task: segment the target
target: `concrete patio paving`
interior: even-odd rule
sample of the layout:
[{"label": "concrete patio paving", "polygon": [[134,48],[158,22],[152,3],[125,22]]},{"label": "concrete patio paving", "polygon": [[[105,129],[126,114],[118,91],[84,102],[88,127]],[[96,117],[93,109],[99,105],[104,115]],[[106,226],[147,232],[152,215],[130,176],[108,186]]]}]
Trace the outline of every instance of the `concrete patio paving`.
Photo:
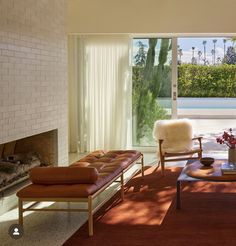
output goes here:
[{"label": "concrete patio paving", "polygon": [[203,138],[203,150],[205,154],[219,154],[224,155],[224,153],[227,157],[227,153],[228,147],[225,145],[220,145],[220,144],[216,142],[216,138],[222,135],[224,131],[226,131],[230,129],[228,128],[232,128],[234,133],[236,134],[236,119],[192,119],[194,130],[195,135],[204,137]]}]

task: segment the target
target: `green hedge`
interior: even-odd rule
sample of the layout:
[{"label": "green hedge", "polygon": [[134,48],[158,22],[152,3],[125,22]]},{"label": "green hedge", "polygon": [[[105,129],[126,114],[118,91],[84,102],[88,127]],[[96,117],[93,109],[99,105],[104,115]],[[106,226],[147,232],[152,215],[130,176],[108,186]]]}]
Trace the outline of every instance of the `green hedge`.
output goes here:
[{"label": "green hedge", "polygon": [[236,65],[230,65],[208,66],[198,65],[184,64],[178,66],[178,96],[181,97],[236,97]]},{"label": "green hedge", "polygon": [[[208,66],[200,65],[184,64],[178,66],[178,96],[181,97],[236,97],[236,65],[230,65]],[[158,97],[170,97],[171,85],[171,70],[170,66],[166,65],[164,69],[164,75],[162,79],[162,86]],[[142,85],[142,76],[141,76],[143,68],[137,67],[133,67],[133,85],[134,93],[139,86],[141,90],[144,85]]]}]

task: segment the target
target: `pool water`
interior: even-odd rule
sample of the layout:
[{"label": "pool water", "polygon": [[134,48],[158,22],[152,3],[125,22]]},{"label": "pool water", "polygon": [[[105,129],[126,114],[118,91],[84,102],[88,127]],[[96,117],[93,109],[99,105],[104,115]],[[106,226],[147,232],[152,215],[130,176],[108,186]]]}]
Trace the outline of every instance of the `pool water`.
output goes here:
[{"label": "pool water", "polygon": [[[236,98],[178,98],[177,101],[177,105],[178,109],[236,109]],[[158,98],[158,101],[161,106],[165,108],[171,108],[172,103],[170,99],[171,98]]]}]

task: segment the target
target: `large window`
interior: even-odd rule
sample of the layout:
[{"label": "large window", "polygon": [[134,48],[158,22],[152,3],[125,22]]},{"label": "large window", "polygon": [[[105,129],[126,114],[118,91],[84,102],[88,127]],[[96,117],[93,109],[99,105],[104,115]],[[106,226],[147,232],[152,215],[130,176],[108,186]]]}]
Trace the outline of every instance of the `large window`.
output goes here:
[{"label": "large window", "polygon": [[[234,44],[234,39],[220,38],[203,38],[179,38],[178,43],[178,115],[197,115],[206,113],[206,115],[226,115],[228,109],[232,108],[236,108],[236,103],[235,99],[236,95],[236,56]],[[222,108],[227,111],[222,112]],[[229,115],[231,115],[230,111],[228,111]]]},{"label": "large window", "polygon": [[203,146],[205,151],[218,152],[225,149],[224,145],[216,144],[216,136],[221,135],[223,131],[232,128],[236,130],[235,126],[236,122],[235,118],[236,112],[236,62],[235,39],[228,37],[194,37],[190,38],[178,38],[178,101],[177,106],[178,117],[185,117],[194,119],[196,126],[196,131],[204,137]]},{"label": "large window", "polygon": [[[152,135],[152,131],[154,122],[159,119],[166,119],[170,118],[174,115],[180,118],[188,118],[193,119],[196,124],[197,132],[208,138],[204,146],[208,150],[216,149],[219,150],[222,146],[215,144],[215,136],[221,134],[223,130],[229,127],[233,128],[236,123],[236,54],[235,43],[236,39],[231,37],[188,37],[175,39],[165,38],[137,38],[133,39],[133,102],[132,106],[133,110],[133,146],[154,146],[155,145]],[[175,89],[177,89],[177,94],[175,94]],[[175,99],[178,103],[173,103]]]}]

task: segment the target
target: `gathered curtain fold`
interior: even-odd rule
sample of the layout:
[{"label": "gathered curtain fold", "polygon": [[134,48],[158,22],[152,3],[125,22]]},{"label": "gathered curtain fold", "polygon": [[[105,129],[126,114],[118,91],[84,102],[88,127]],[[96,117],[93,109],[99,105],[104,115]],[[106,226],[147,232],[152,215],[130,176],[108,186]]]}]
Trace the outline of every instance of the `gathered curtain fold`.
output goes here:
[{"label": "gathered curtain fold", "polygon": [[[79,104],[74,109],[74,117],[77,122],[77,128],[75,132],[77,136],[73,136],[73,128],[71,132],[71,141],[78,143],[79,152],[91,151],[99,149],[121,149],[125,148],[130,144],[131,130],[131,101],[132,94],[131,90],[132,86],[131,79],[131,68],[129,56],[130,52],[130,38],[127,36],[107,36],[90,35],[86,36],[78,36],[72,37],[77,40],[73,43],[77,46],[75,50],[77,54],[76,64],[78,72],[74,73],[74,78],[76,86],[75,91],[69,90],[78,95],[75,103]],[[77,141],[72,138],[78,138]]]}]

